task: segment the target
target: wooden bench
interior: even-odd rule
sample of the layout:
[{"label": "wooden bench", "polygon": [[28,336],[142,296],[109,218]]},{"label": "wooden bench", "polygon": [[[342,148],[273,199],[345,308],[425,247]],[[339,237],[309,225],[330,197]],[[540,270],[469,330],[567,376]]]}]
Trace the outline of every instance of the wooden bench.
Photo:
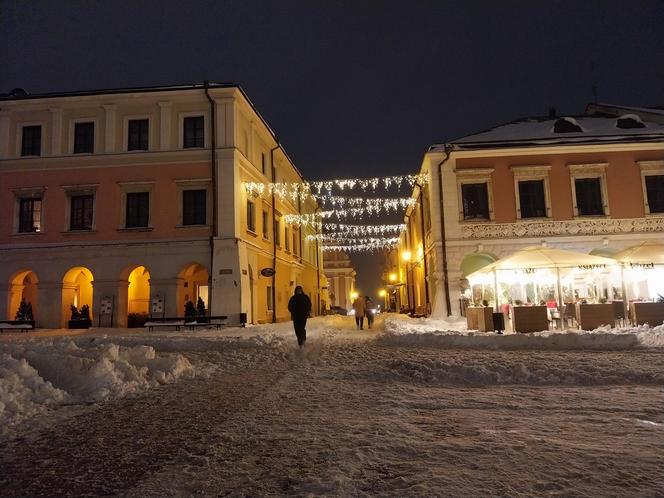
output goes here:
[{"label": "wooden bench", "polygon": [[175,327],[176,331],[180,331],[180,327],[184,327],[193,330],[197,327],[201,327],[212,326],[218,329],[225,325],[228,316],[206,316],[204,317],[198,317],[193,321],[187,322],[185,317],[154,317],[145,322],[144,327],[148,327],[148,331],[152,331],[156,327]]},{"label": "wooden bench", "polygon": [[221,327],[226,325],[227,316],[207,316],[203,317],[197,317],[195,321],[191,322],[184,322],[185,327],[189,327],[193,331],[196,327],[200,327],[213,326],[217,329],[220,329]]},{"label": "wooden bench", "polygon": [[153,331],[154,327],[175,327],[176,331],[179,331],[181,326],[185,325],[185,321],[183,317],[152,317],[145,322],[144,327],[148,327],[148,331]]},{"label": "wooden bench", "polygon": [[35,328],[35,320],[2,320],[0,323],[0,332],[7,330],[20,330],[26,332]]}]

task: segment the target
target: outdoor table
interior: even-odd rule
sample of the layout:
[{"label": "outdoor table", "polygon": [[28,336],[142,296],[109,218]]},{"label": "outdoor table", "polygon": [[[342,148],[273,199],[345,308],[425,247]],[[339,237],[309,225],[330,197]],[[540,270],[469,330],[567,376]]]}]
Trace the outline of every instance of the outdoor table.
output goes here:
[{"label": "outdoor table", "polygon": [[649,324],[651,326],[661,325],[664,321],[664,303],[654,302],[630,302],[630,314],[632,322],[635,325]]},{"label": "outdoor table", "polygon": [[548,330],[549,326],[547,307],[544,305],[539,306],[514,306],[512,310],[512,323],[514,332],[527,333]]},{"label": "outdoor table", "polygon": [[466,309],[467,321],[467,328],[470,330],[475,330],[487,332],[488,331],[494,331],[493,316],[493,308],[489,307],[469,307]]},{"label": "outdoor table", "polygon": [[580,329],[585,330],[592,330],[604,325],[615,326],[614,307],[612,303],[599,304],[581,303],[576,303],[576,318]]}]

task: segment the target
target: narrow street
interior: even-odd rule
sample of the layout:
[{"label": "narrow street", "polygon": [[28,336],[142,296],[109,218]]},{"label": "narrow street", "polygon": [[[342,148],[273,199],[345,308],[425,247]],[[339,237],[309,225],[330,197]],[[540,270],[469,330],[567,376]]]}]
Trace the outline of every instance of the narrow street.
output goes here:
[{"label": "narrow street", "polygon": [[82,409],[49,428],[25,433],[5,442],[0,452],[0,488],[3,496],[70,496],[93,495],[149,496],[221,495],[242,496],[314,495],[377,496],[584,495],[661,496],[664,485],[664,434],[661,377],[664,367],[661,351],[582,352],[445,350],[423,347],[395,347],[355,331],[313,330],[304,355],[287,342],[281,347],[230,348],[212,352],[180,351],[195,365],[215,364],[209,374],[164,386],[130,399],[125,398]]}]

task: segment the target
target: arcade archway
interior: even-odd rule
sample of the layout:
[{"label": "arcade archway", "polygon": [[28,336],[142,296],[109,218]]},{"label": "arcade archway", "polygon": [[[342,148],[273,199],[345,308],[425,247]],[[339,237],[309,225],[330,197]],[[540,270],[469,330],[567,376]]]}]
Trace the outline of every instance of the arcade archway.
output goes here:
[{"label": "arcade archway", "polygon": [[149,314],[150,290],[150,282],[149,284],[150,275],[149,271],[143,266],[139,266],[134,268],[128,276],[127,307],[128,314]]},{"label": "arcade archway", "polygon": [[69,317],[71,306],[76,306],[79,310],[84,306],[88,306],[90,313],[92,319],[93,299],[93,276],[91,271],[87,268],[79,266],[72,268],[65,273],[62,282],[62,307],[61,320],[64,326]]},{"label": "arcade archway", "polygon": [[10,279],[9,283],[7,319],[12,321],[15,317],[22,300],[31,305],[33,312],[33,317],[37,315],[38,295],[38,278],[35,272],[31,270],[23,270],[15,273]]},{"label": "arcade archway", "polygon": [[196,305],[199,297],[203,300],[206,309],[209,309],[209,273],[206,267],[198,263],[190,263],[182,269],[178,275],[177,306],[177,312],[183,315],[185,305],[187,301],[191,301]]}]

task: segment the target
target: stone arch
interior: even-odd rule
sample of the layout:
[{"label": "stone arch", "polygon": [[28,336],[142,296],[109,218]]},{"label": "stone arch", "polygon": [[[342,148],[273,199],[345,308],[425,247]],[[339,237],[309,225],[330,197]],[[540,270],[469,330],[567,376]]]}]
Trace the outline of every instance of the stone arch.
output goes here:
[{"label": "stone arch", "polygon": [[8,284],[7,319],[13,321],[22,299],[31,304],[33,311],[33,317],[37,317],[38,297],[38,286],[39,280],[36,273],[31,269],[16,271],[10,278]]},{"label": "stone arch", "polygon": [[79,309],[86,304],[90,310],[90,315],[92,319],[93,305],[93,274],[88,268],[81,266],[77,266],[68,270],[63,276],[62,285],[61,326],[65,326],[69,316],[71,306],[73,305]]},{"label": "stone arch", "polygon": [[184,313],[184,308],[187,301],[191,300],[196,306],[199,296],[203,300],[209,313],[210,306],[209,301],[209,289],[210,275],[207,268],[199,263],[195,262],[191,262],[184,266],[177,275],[178,280],[176,296],[176,309],[178,316]]},{"label": "stone arch", "polygon": [[131,314],[135,313],[142,314],[149,314],[150,288],[150,274],[148,270],[145,266],[132,266],[125,269],[121,274],[122,280],[126,280],[128,284],[126,296],[126,304],[127,314]]}]

